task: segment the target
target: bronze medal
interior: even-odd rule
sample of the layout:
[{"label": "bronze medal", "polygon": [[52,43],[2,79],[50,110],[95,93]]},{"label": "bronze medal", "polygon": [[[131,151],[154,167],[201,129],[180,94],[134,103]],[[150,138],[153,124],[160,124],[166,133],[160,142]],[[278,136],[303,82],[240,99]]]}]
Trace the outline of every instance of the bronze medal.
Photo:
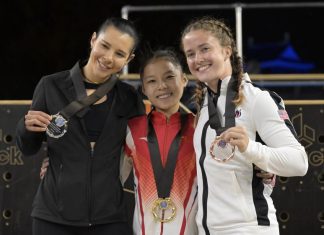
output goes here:
[{"label": "bronze medal", "polygon": [[217,161],[225,163],[226,162],[233,158],[235,150],[235,146],[233,146],[224,140],[217,136],[213,142],[212,143],[209,152],[212,158]]}]

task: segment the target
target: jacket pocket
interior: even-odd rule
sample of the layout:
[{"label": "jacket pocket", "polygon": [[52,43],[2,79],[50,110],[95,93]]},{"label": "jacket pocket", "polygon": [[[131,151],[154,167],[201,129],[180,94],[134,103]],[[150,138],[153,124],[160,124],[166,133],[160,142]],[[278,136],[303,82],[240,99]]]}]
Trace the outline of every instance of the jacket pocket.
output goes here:
[{"label": "jacket pocket", "polygon": [[242,190],[236,175],[235,171],[231,171],[232,183],[233,181],[234,196],[236,199],[239,206],[238,209],[240,209],[246,221],[250,221],[253,220],[254,216],[251,209],[253,205],[249,205],[245,197],[249,195],[245,195]]},{"label": "jacket pocket", "polygon": [[82,180],[81,174],[73,171],[77,171],[76,170],[80,171],[81,169],[76,165],[73,167],[67,167],[63,164],[61,164],[60,169],[60,173],[58,179],[57,186],[58,190],[58,208],[59,212],[64,219],[71,221],[77,221],[84,220],[88,218],[87,214],[87,210],[88,202],[87,204],[86,179]]}]

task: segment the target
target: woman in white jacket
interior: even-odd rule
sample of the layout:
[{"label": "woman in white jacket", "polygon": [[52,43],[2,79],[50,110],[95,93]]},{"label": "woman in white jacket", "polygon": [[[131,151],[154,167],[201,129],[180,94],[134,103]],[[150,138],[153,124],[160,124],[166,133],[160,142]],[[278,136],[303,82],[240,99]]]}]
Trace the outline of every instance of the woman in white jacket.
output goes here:
[{"label": "woman in white jacket", "polygon": [[[280,176],[302,176],[306,174],[308,168],[308,164],[306,152],[285,124],[284,119],[289,118],[286,114],[279,110],[269,93],[253,86],[247,74],[243,74],[242,60],[238,55],[234,39],[230,29],[222,22],[213,18],[203,17],[188,24],[182,34],[182,46],[190,72],[198,79],[198,87],[196,93],[198,107],[197,124],[194,137],[194,145],[197,159],[198,183],[198,207],[197,222],[200,234],[219,234],[223,235],[234,234],[262,234],[271,235],[280,234],[274,206],[270,195],[272,190],[271,186],[263,183],[256,176],[255,166]],[[257,133],[266,145],[256,142]]]}]

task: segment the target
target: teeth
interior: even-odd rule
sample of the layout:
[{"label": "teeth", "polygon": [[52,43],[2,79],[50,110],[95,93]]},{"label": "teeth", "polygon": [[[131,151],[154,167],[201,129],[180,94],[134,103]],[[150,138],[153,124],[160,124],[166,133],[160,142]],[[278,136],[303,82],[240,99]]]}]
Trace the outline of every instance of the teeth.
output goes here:
[{"label": "teeth", "polygon": [[110,68],[99,61],[100,68],[101,67],[104,69],[108,69]]},{"label": "teeth", "polygon": [[206,66],[202,66],[197,69],[199,72],[202,71],[203,71],[209,68],[209,65],[204,65]]},{"label": "teeth", "polygon": [[171,93],[167,93],[169,94],[165,94],[157,96],[157,98],[158,98],[162,99],[167,98],[171,96]]}]

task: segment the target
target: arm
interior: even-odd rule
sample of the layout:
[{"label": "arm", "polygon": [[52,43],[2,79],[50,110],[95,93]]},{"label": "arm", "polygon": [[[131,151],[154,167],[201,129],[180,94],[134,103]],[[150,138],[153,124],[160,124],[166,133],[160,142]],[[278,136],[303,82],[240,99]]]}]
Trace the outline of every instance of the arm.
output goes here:
[{"label": "arm", "polygon": [[125,150],[121,157],[120,172],[120,179],[123,186],[129,176],[133,168],[133,162],[131,158],[125,153]]},{"label": "arm", "polygon": [[[37,86],[34,93],[31,107],[27,114],[18,122],[16,129],[16,137],[17,145],[24,155],[32,155],[37,153],[41,146],[43,141],[45,140],[45,131],[51,117],[46,113],[45,97],[43,85],[43,78]],[[36,110],[43,110],[41,111],[34,111]]]},{"label": "arm", "polygon": [[120,168],[120,179],[123,186],[129,176],[133,168],[133,162],[131,156],[131,151],[128,146],[127,143],[127,138],[130,133],[128,126],[127,129],[126,139],[125,143],[124,148],[121,155]]},{"label": "arm", "polygon": [[49,162],[49,158],[47,157],[43,159],[40,171],[40,179],[43,179],[45,176],[47,171],[47,167],[48,168],[50,163]]},{"label": "arm", "polygon": [[257,131],[262,139],[266,144],[266,145],[250,140],[244,153],[243,154],[247,159],[262,169],[280,176],[302,176],[306,174],[308,167],[308,162],[307,155],[304,148],[296,139],[291,132],[280,118],[278,112],[278,108],[270,96],[267,92],[261,92],[256,98],[252,110],[254,122]]},{"label": "arm", "polygon": [[260,178],[262,178],[262,182],[265,184],[270,184],[273,188],[275,185],[276,177],[277,176],[273,174],[268,172],[264,171],[258,167],[256,166],[255,165],[255,170],[257,170],[256,176]]}]

